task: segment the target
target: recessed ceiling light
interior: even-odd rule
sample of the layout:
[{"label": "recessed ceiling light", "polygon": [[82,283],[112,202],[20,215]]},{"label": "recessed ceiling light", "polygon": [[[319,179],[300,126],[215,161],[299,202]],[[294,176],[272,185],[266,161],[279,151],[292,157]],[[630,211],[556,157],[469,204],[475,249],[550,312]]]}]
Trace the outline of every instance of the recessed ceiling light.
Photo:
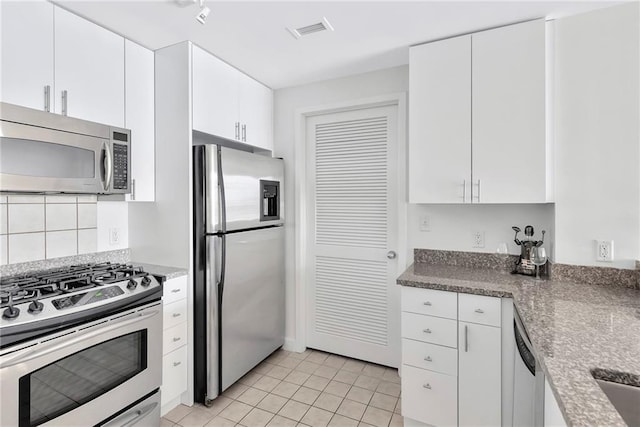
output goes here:
[{"label": "recessed ceiling light", "polygon": [[288,27],[287,29],[296,39],[315,33],[323,31],[334,31],[333,26],[329,22],[326,17],[323,17],[321,22],[319,22],[305,26],[294,29]]}]

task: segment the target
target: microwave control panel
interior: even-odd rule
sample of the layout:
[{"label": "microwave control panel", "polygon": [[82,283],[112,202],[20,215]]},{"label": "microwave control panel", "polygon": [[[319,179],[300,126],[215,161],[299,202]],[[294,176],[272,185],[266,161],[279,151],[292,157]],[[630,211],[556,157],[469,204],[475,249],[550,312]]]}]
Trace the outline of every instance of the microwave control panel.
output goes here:
[{"label": "microwave control panel", "polygon": [[112,188],[115,190],[128,190],[128,145],[116,143],[113,143],[113,184]]}]

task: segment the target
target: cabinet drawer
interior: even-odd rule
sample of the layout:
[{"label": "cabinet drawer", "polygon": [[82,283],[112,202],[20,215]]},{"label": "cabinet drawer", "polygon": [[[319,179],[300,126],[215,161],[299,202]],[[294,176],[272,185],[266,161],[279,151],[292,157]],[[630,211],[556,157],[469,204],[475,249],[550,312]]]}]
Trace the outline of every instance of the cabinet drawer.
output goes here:
[{"label": "cabinet drawer", "polygon": [[453,319],[457,319],[457,293],[437,290],[403,287],[402,290],[402,311],[428,315]]},{"label": "cabinet drawer", "polygon": [[163,300],[165,304],[168,304],[187,297],[187,276],[184,276],[173,279],[169,280],[164,283],[163,290]]},{"label": "cabinet drawer", "polygon": [[177,325],[178,324],[186,321],[187,304],[186,299],[183,299],[169,304],[165,304],[163,308],[163,329],[167,329]]},{"label": "cabinet drawer", "polygon": [[401,327],[402,333],[402,337],[430,343],[442,345],[454,348],[457,348],[457,321],[448,319],[411,313],[402,313],[402,323]]},{"label": "cabinet drawer", "polygon": [[167,329],[163,332],[163,355],[167,354],[186,344],[187,340],[187,323],[183,322],[171,328]]},{"label": "cabinet drawer", "polygon": [[457,354],[457,350],[452,348],[411,340],[406,338],[402,340],[402,364],[408,365],[454,376],[457,375],[457,365],[458,359]]},{"label": "cabinet drawer", "polygon": [[499,327],[501,326],[501,299],[496,297],[491,297],[478,295],[466,294],[461,293],[458,300],[459,308],[459,319],[462,321]]},{"label": "cabinet drawer", "polygon": [[458,421],[457,388],[457,377],[403,365],[402,392],[402,416],[435,426],[456,426]]},{"label": "cabinet drawer", "polygon": [[161,396],[162,405],[164,405],[182,394],[187,388],[187,347],[184,346],[168,354],[163,359],[163,366]]}]

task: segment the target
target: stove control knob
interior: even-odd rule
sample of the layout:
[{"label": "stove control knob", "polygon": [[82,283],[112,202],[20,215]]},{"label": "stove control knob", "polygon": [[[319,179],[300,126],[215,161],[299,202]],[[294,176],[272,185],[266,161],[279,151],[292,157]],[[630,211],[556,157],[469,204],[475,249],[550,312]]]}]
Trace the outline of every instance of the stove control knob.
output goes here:
[{"label": "stove control knob", "polygon": [[5,309],[2,315],[3,320],[4,319],[13,319],[17,318],[20,312],[20,309],[12,306],[11,304],[10,306]]},{"label": "stove control knob", "polygon": [[143,287],[148,287],[150,285],[151,281],[151,279],[147,276],[146,276],[141,279],[141,283]]},{"label": "stove control knob", "polygon": [[137,282],[133,279],[128,280],[127,289],[131,290],[132,292],[137,286]]},{"label": "stove control knob", "polygon": [[36,300],[34,300],[29,304],[28,308],[28,312],[32,314],[36,314],[40,313],[43,309],[44,308],[44,304]]}]

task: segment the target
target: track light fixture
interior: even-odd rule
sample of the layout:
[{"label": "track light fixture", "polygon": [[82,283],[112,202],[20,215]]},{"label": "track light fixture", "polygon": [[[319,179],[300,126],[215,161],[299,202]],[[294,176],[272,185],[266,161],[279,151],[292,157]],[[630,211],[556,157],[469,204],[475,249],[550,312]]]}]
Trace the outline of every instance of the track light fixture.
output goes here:
[{"label": "track light fixture", "polygon": [[204,25],[205,24],[209,14],[210,14],[210,9],[206,6],[204,4],[204,0],[195,0],[199,2],[200,11],[196,17],[196,19],[199,23]]}]

